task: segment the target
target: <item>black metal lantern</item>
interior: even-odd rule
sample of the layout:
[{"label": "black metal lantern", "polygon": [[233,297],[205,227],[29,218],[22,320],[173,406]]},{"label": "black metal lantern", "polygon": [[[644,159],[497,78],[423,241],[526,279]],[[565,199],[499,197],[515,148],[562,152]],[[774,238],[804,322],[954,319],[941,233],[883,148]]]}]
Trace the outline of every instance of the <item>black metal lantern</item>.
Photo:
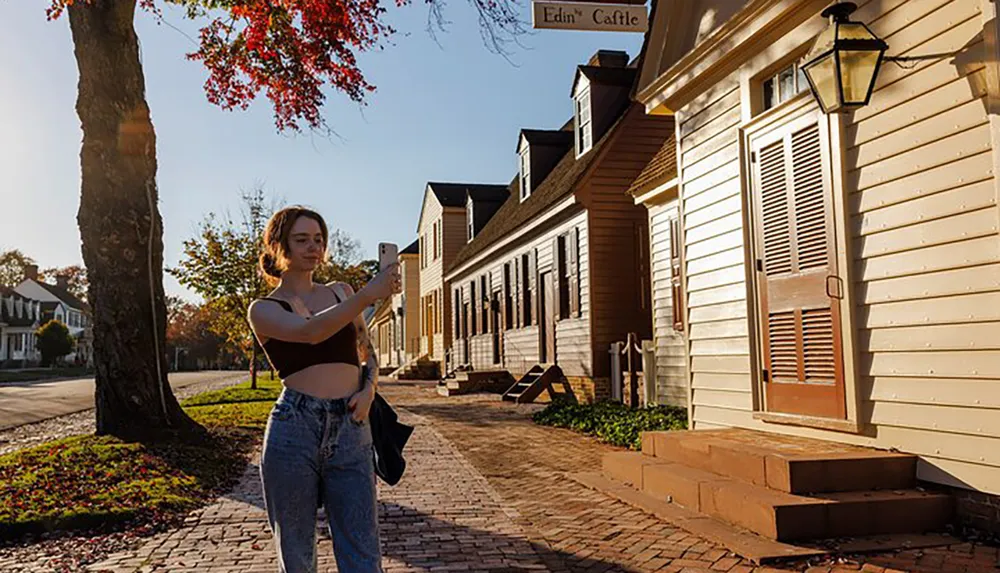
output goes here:
[{"label": "black metal lantern", "polygon": [[830,19],[830,26],[821,33],[806,56],[802,68],[814,96],[825,113],[838,113],[852,110],[867,105],[870,99],[878,73],[888,46],[863,23],[851,21],[849,17],[858,7],[852,2],[840,2],[822,11],[822,17]]}]

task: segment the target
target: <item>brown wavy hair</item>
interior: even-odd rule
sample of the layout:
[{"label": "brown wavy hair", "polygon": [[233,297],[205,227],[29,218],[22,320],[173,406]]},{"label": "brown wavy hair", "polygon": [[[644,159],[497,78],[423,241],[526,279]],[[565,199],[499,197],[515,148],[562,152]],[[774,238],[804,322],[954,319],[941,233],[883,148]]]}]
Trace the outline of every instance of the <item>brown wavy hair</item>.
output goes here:
[{"label": "brown wavy hair", "polygon": [[265,279],[272,285],[276,285],[287,267],[289,246],[289,237],[293,226],[300,217],[307,217],[316,221],[320,227],[325,246],[329,240],[328,228],[323,218],[316,211],[300,206],[290,206],[282,209],[274,213],[270,218],[265,229],[263,239],[263,250],[259,259],[259,268]]}]

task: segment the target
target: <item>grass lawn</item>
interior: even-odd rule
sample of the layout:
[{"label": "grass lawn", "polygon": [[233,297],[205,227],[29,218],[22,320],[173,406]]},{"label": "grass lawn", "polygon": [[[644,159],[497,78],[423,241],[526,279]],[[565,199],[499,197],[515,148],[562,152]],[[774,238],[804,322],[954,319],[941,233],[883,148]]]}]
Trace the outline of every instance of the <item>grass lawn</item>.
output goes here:
[{"label": "grass lawn", "polygon": [[682,430],[687,428],[687,414],[685,409],[670,406],[653,406],[634,410],[621,403],[610,401],[604,401],[591,404],[578,404],[565,401],[556,401],[533,415],[533,420],[538,424],[569,429],[597,437],[603,442],[636,450],[641,449],[641,432],[648,431]]},{"label": "grass lawn", "polygon": [[209,429],[209,436],[201,443],[177,442],[150,444],[125,443],[113,437],[88,435],[73,436],[0,457],[0,540],[8,540],[25,534],[69,530],[104,531],[122,527],[147,528],[176,523],[190,510],[204,505],[231,487],[243,472],[247,461],[265,426],[270,409],[281,388],[280,382],[266,375],[258,377],[258,389],[250,390],[248,382],[222,390],[196,395],[181,403],[190,416]]}]

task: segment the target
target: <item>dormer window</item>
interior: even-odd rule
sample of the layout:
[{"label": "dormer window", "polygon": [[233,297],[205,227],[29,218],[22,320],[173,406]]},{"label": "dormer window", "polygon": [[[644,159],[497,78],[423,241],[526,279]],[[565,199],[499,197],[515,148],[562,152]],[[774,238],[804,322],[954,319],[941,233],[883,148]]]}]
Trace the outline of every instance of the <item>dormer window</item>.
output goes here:
[{"label": "dormer window", "polygon": [[578,157],[583,155],[592,148],[593,140],[592,118],[591,114],[590,97],[590,92],[589,85],[579,90],[575,97],[576,151]]},{"label": "dormer window", "polygon": [[467,242],[471,242],[473,240],[475,232],[474,223],[474,213],[473,206],[474,204],[470,195],[467,201]]},{"label": "dormer window", "polygon": [[525,144],[520,153],[520,200],[523,201],[529,197],[531,193],[530,165],[529,150],[528,146]]}]

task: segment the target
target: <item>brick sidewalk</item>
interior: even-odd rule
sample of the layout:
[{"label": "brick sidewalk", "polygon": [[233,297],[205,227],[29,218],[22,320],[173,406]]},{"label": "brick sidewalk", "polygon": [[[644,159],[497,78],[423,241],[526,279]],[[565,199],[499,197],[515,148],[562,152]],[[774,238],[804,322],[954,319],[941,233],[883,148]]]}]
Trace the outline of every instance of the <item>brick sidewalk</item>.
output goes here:
[{"label": "brick sidewalk", "polygon": [[[796,570],[814,573],[858,570],[875,573],[903,571],[973,573],[999,570],[997,548],[965,545],[948,548],[901,552],[833,563],[794,564],[779,568],[758,568],[721,547],[566,478],[567,473],[600,468],[601,455],[614,449],[572,432],[535,426],[528,415],[536,407],[514,406],[483,396],[440,398],[426,385],[386,385],[382,390],[406,422],[418,426],[407,448],[408,471],[396,488],[380,487],[383,548],[386,571],[535,571],[574,572],[633,571],[761,573]],[[274,551],[265,518],[256,464],[250,464],[239,487],[213,505],[191,515],[183,528],[146,539],[138,550],[112,555],[89,571],[248,572],[276,572]],[[320,572],[335,571],[330,542],[321,522],[319,528]],[[53,571],[42,558],[12,570],[0,562],[0,571]]]},{"label": "brick sidewalk", "polygon": [[[516,510],[505,505],[490,485],[440,433],[422,419],[400,408],[402,421],[418,426],[407,448],[408,468],[406,478],[395,488],[380,486],[381,514],[385,571],[463,570],[468,571],[546,571],[546,566],[517,523]],[[268,530],[255,460],[248,468],[236,490],[217,503],[189,517],[184,528],[149,539],[139,551],[118,554],[90,567],[91,571],[127,572],[146,571],[237,573],[273,572],[277,570],[271,535]],[[325,523],[319,522],[318,527],[319,571],[336,571],[332,549]],[[29,568],[31,572],[46,570]]]},{"label": "brick sidewalk", "polygon": [[[519,523],[536,545],[551,547],[554,554],[548,558],[552,571],[727,571],[738,573],[754,571],[753,565],[719,546],[692,535],[654,517],[566,478],[567,473],[600,468],[602,455],[616,449],[569,431],[540,427],[530,422],[530,409],[473,396],[436,400],[425,390],[399,388],[392,397],[411,411],[431,420],[435,428],[455,445],[520,515]],[[794,564],[781,568],[756,568],[757,572],[809,569],[810,573],[859,570],[871,572],[916,571],[925,573],[999,571],[997,548],[963,544],[952,547],[867,556],[858,560],[844,559],[837,563]]]}]

